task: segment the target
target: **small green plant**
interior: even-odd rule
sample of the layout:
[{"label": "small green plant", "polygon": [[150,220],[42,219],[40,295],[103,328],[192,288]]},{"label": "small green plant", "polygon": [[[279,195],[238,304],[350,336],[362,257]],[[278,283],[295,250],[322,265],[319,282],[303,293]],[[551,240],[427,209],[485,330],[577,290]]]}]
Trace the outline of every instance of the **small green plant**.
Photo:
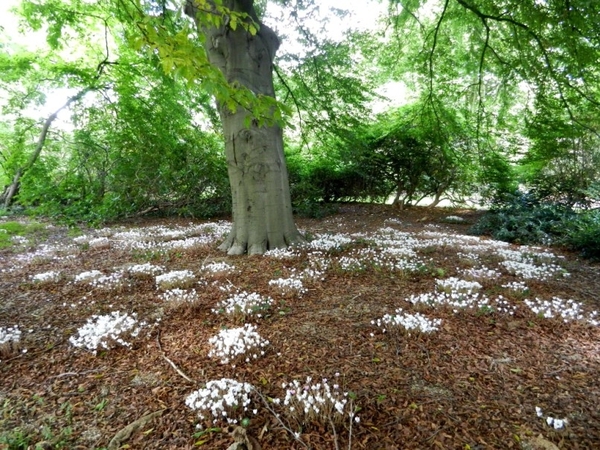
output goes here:
[{"label": "small green plant", "polygon": [[0,248],[8,248],[14,245],[15,241],[18,237],[25,238],[28,236],[32,236],[44,233],[46,226],[37,222],[27,222],[27,223],[16,221],[10,221],[8,222],[0,223]]},{"label": "small green plant", "polygon": [[0,447],[7,450],[26,450],[30,448],[31,442],[31,436],[21,429],[20,428],[16,428],[9,431],[5,431],[0,433]]},{"label": "small green plant", "polygon": [[104,398],[106,399],[102,399],[96,406],[95,404],[94,410],[99,411],[103,411],[108,403],[108,399]]}]

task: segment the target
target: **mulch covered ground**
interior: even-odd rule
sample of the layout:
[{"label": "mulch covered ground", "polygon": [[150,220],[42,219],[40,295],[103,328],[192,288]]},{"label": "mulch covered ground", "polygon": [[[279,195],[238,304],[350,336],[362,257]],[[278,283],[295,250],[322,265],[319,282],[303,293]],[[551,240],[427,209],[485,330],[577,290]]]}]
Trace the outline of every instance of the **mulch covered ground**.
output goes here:
[{"label": "mulch covered ground", "polygon": [[[415,449],[600,448],[600,328],[585,322],[543,318],[524,307],[524,299],[571,299],[582,303],[586,315],[600,308],[600,267],[561,250],[550,249],[568,275],[525,280],[502,269],[498,256],[481,254],[477,264],[461,255],[460,244],[419,247],[416,251],[422,264],[418,270],[397,270],[369,267],[359,270],[342,270],[333,262],[320,278],[305,281],[305,294],[282,293],[268,282],[307,268],[304,258],[227,257],[216,250],[216,242],[185,249],[166,250],[118,248],[107,230],[108,244],[74,243],[65,230],[55,226],[48,234],[48,242],[56,246],[46,254],[40,252],[41,240],[0,253],[0,328],[18,326],[22,333],[19,345],[5,345],[0,368],[0,448],[107,448],[112,439],[114,448],[148,449],[227,448],[235,442],[225,428],[202,420],[183,403],[188,395],[213,379],[230,378],[251,383],[267,400],[285,395],[281,383],[335,377],[357,407],[358,422],[345,421],[333,432],[330,423],[308,423],[298,430],[300,440],[295,440],[276,417],[256,398],[257,415],[251,415],[246,434],[263,449]],[[472,211],[414,208],[403,212],[383,206],[342,205],[338,214],[319,220],[298,219],[298,226],[309,235],[371,233],[386,227],[416,236],[428,230],[449,235],[464,235],[479,214]],[[266,355],[249,363],[223,364],[209,356],[209,339],[225,326],[240,326],[211,310],[228,295],[222,286],[272,297],[275,303],[263,318],[250,320],[270,343]],[[461,277],[462,270],[480,266],[498,269],[502,275],[479,279],[483,295],[502,296],[517,309],[511,316],[488,307],[455,312],[450,308],[424,308],[405,301],[411,295],[435,291],[437,278]],[[152,279],[131,279],[111,289],[73,282],[75,275],[96,269],[109,274],[131,265],[149,262],[174,270],[190,269],[204,282],[196,287],[199,297],[193,305],[168,305]],[[153,325],[132,342],[132,348],[119,347],[96,354],[73,346],[68,340],[92,315],[118,311],[134,313]],[[384,332],[371,322],[399,308],[443,320],[438,331],[431,333]],[[370,245],[367,238],[354,238],[351,243],[322,254],[336,261]],[[189,226],[190,220],[173,219],[123,223],[118,230],[152,226]],[[236,267],[235,272],[213,276],[200,272],[203,264],[220,260]],[[63,273],[59,282],[34,283],[31,276],[53,270]],[[514,281],[526,281],[527,293],[515,293],[501,286]],[[467,222],[453,225],[443,219],[450,215],[463,217]],[[557,430],[547,417],[566,421]],[[135,421],[156,411],[147,421]]]}]

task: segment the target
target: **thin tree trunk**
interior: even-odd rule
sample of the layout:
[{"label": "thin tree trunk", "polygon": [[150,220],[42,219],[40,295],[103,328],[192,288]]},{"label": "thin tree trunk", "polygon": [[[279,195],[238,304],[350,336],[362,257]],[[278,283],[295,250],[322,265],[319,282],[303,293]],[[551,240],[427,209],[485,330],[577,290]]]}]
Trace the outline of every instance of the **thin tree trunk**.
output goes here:
[{"label": "thin tree trunk", "polygon": [[4,207],[7,208],[11,205],[12,200],[18,192],[21,178],[35,163],[40,155],[45,143],[47,135],[51,125],[61,111],[69,106],[74,102],[82,98],[90,89],[84,89],[68,99],[68,101],[48,117],[44,123],[35,148],[25,165],[17,169],[10,185],[5,190],[3,196]]},{"label": "thin tree trunk", "polygon": [[[229,235],[219,248],[231,255],[247,254],[263,254],[267,249],[282,248],[302,240],[293,220],[288,174],[283,149],[283,135],[280,126],[259,126],[246,109],[239,108],[233,113],[225,104],[219,104],[219,111],[223,126],[233,209],[233,226]],[[230,84],[238,84],[249,89],[257,95],[275,96],[273,84],[273,61],[280,42],[274,32],[264,24],[260,24],[259,31],[253,36],[239,24],[234,31],[227,24],[221,27],[204,27],[196,20],[200,32],[206,36],[205,46],[210,62],[220,70]],[[226,0],[222,4],[232,11],[246,13],[258,24],[258,19],[254,10],[253,0]],[[196,19],[197,10],[192,0],[188,0],[186,12]]]}]

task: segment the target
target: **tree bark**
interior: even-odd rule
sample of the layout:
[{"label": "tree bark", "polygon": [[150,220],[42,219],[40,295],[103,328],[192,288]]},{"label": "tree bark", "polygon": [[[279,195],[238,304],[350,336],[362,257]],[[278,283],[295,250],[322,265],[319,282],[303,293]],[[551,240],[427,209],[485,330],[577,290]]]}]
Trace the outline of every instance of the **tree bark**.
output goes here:
[{"label": "tree bark", "polygon": [[[225,105],[217,101],[224,132],[226,157],[232,197],[233,213],[233,226],[229,235],[219,248],[231,255],[247,254],[263,254],[267,249],[282,248],[302,240],[293,219],[287,169],[283,149],[283,136],[281,126],[259,126],[249,111],[239,107],[234,113]],[[228,24],[228,19],[220,28],[204,26],[196,19],[199,30],[206,37],[205,46],[210,62],[221,71],[229,84],[238,84],[249,89],[257,95],[275,96],[273,84],[273,61],[280,41],[272,30],[258,21],[252,0],[224,0],[223,5],[233,11],[247,14],[261,27],[254,36],[239,24],[234,31]],[[195,19],[198,11],[192,0],[187,0],[186,13]]]}]

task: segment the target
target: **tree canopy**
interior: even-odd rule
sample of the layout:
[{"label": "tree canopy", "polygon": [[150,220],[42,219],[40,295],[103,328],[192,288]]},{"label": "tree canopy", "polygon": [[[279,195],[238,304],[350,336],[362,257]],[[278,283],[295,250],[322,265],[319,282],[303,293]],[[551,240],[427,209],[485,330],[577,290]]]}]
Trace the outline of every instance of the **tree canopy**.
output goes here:
[{"label": "tree canopy", "polygon": [[[308,1],[141,0],[21,0],[15,7],[25,36],[42,36],[46,43],[35,50],[5,33],[0,42],[0,82],[4,91],[0,155],[3,202],[32,206],[48,213],[96,221],[149,211],[206,216],[227,211],[232,203],[225,191],[227,167],[220,136],[222,120],[241,112],[244,128],[284,128],[292,202],[296,211],[317,211],[311,206],[334,200],[393,201],[406,207],[427,198],[433,201],[495,198],[521,184],[547,198],[581,206],[594,204],[597,194],[600,33],[600,5],[593,1],[511,0],[395,0],[367,3],[383,12],[367,30],[343,4]],[[209,51],[221,48],[218,41],[243,32],[247,41],[263,39],[269,25],[285,43],[272,58],[273,93],[259,91],[223,68]],[[61,104],[70,116],[68,126],[52,127],[58,109],[47,114],[34,113],[53,92],[65,93]],[[385,100],[384,87],[403,86],[404,95],[394,103]],[[347,24],[343,33],[331,33],[331,22]]]}]

